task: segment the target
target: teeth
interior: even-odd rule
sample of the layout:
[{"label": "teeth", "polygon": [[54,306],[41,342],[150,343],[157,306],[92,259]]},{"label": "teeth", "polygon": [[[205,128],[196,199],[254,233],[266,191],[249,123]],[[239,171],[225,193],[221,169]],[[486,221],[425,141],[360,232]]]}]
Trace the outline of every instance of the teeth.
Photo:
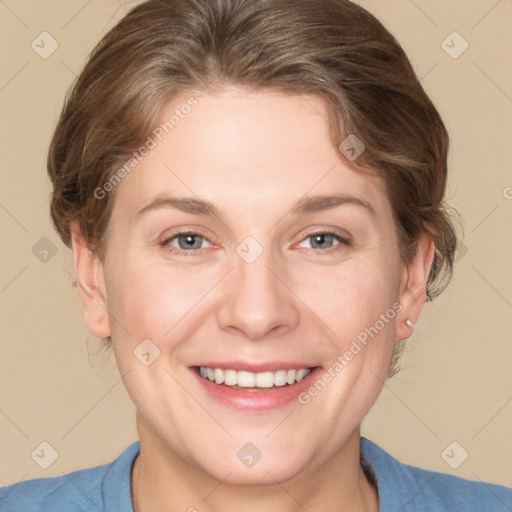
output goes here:
[{"label": "teeth", "polygon": [[264,372],[262,373],[257,373],[256,376],[256,386],[259,387],[272,387],[274,384],[274,373],[272,372]]},{"label": "teeth", "polygon": [[298,382],[302,380],[309,374],[309,370],[307,369],[298,369],[296,373],[296,377],[295,377]]},{"label": "teeth", "polygon": [[256,383],[256,374],[250,372],[242,371],[238,371],[238,373],[237,377],[238,381],[237,384],[241,387],[254,387]]},{"label": "teeth", "polygon": [[307,368],[287,370],[279,370],[275,372],[268,371],[264,372],[256,373],[244,371],[238,371],[230,369],[226,370],[217,368],[199,367],[199,372],[200,376],[218,384],[224,384],[229,386],[250,387],[270,388],[274,386],[278,386],[291,385],[301,381],[311,373],[311,369]]},{"label": "teeth", "polygon": [[215,369],[214,372],[214,379],[217,384],[222,384],[224,381],[224,373],[223,371],[219,369]]},{"label": "teeth", "polygon": [[236,385],[238,381],[237,373],[239,373],[237,371],[233,370],[225,370],[224,373],[224,381],[226,385]]},{"label": "teeth", "polygon": [[274,373],[274,385],[277,386],[282,386],[287,384],[287,371],[285,370],[280,370]]}]

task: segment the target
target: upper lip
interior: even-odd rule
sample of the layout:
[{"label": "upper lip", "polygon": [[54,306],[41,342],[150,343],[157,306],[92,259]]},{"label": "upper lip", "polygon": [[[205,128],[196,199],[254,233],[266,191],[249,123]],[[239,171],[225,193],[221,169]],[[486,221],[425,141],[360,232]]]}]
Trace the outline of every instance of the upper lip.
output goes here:
[{"label": "upper lip", "polygon": [[319,366],[309,363],[282,361],[256,362],[238,361],[231,361],[227,362],[202,362],[192,366],[198,367],[217,368],[225,370],[229,369],[233,370],[244,371],[255,373],[259,373],[267,371],[289,370],[293,369],[312,368]]}]

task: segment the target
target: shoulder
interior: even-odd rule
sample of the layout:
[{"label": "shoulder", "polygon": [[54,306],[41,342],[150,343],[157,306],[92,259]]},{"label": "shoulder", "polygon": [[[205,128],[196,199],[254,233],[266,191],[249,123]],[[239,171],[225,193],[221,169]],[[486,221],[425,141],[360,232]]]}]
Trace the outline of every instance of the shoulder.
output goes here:
[{"label": "shoulder", "polygon": [[379,512],[385,512],[397,510],[404,512],[422,510],[428,510],[432,512],[448,511],[453,512],[510,512],[512,508],[512,489],[499,485],[469,480],[446,474],[427,470],[401,463],[374,443],[365,438],[361,438],[361,454],[363,462],[370,466],[376,478],[379,493],[380,507]]},{"label": "shoulder", "polygon": [[111,463],[72,472],[55,477],[41,478],[23,481],[4,487],[0,487],[0,512],[55,512],[65,510],[69,512],[84,512],[101,510],[106,512],[112,510],[119,512],[132,512],[130,489],[130,477],[132,464],[139,452],[140,446],[138,440],[124,450],[120,456]]}]

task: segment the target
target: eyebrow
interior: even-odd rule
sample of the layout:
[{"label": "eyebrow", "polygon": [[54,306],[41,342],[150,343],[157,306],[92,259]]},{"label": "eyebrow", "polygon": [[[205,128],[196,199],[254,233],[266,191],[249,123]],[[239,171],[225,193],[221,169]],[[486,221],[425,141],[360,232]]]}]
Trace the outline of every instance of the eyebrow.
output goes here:
[{"label": "eyebrow", "polygon": [[[341,194],[335,194],[333,195],[327,195],[307,196],[302,198],[295,203],[289,211],[294,215],[316,212],[331,209],[338,206],[348,204],[354,205],[362,207],[369,212],[372,216],[376,216],[375,210],[370,203],[361,198],[349,195]],[[163,208],[170,208],[197,215],[206,215],[215,216],[221,218],[219,211],[213,204],[208,201],[190,197],[168,197],[164,198],[157,198],[139,211],[136,215],[137,219],[151,211]]]},{"label": "eyebrow", "polygon": [[293,207],[291,211],[292,214],[298,214],[307,213],[325,210],[346,204],[350,204],[362,207],[368,211],[372,216],[376,216],[376,211],[370,203],[361,198],[349,195],[341,194],[336,194],[334,195],[327,195],[307,196],[300,199]]},{"label": "eyebrow", "polygon": [[210,215],[219,216],[219,213],[216,207],[211,203],[207,201],[194,198],[176,198],[168,197],[166,198],[160,198],[156,199],[140,210],[136,215],[138,217],[143,215],[151,211],[162,208],[171,208],[183,211],[184,212],[199,215]]}]

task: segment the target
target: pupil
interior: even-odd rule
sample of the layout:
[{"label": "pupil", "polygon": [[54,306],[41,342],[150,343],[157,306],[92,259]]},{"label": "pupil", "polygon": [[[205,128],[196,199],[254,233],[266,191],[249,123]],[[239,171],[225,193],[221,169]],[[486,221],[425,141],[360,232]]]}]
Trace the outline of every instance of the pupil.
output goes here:
[{"label": "pupil", "polygon": [[326,242],[326,237],[329,238],[330,236],[331,235],[321,234],[317,234],[319,235],[315,235],[315,244],[317,244],[321,245]]},{"label": "pupil", "polygon": [[195,241],[195,235],[184,235],[180,238],[185,239],[185,243],[187,246],[187,248],[197,246],[197,241]]}]

